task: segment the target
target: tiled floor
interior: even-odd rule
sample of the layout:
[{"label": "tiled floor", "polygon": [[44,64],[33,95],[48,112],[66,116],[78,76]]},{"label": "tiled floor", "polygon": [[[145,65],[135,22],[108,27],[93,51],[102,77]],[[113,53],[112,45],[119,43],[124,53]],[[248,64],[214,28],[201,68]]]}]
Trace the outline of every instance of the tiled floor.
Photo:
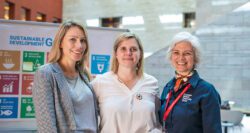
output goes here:
[{"label": "tiled floor", "polygon": [[[231,127],[228,128],[228,133],[250,133],[250,116],[247,116],[245,115],[242,120],[241,124],[243,124],[241,126]],[[224,131],[222,132],[224,133]]]}]

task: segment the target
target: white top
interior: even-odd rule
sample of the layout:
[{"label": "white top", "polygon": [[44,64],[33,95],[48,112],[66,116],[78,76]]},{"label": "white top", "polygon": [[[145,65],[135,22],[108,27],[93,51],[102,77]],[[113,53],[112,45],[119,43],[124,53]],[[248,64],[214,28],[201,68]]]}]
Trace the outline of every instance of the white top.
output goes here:
[{"label": "white top", "polygon": [[137,82],[131,90],[124,84],[119,81],[117,75],[112,72],[108,72],[99,76],[94,80],[92,82],[93,87],[97,97],[99,104],[101,121],[100,122],[100,129],[101,133],[139,133],[160,132],[160,125],[158,121],[158,117],[157,113],[160,107],[159,95],[158,81],[153,77],[145,73]]}]

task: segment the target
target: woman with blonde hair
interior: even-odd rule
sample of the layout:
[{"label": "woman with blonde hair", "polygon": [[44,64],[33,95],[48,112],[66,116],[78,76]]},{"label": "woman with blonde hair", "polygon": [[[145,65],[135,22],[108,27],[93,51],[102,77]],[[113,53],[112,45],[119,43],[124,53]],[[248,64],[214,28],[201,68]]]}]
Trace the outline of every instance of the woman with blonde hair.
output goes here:
[{"label": "woman with blonde hair", "polygon": [[87,67],[89,55],[89,47],[86,30],[81,25],[71,21],[62,24],[56,34],[53,45],[49,54],[49,63],[43,66],[41,66],[35,74],[33,89],[33,98],[35,107],[38,132],[51,133],[61,132],[59,133],[82,132],[94,133],[98,132],[97,127],[97,116],[95,95],[90,85],[89,86],[90,75]]},{"label": "woman with blonde hair", "polygon": [[143,72],[143,50],[141,42],[139,38],[135,34],[127,32],[120,35],[116,40],[113,49],[111,72],[106,73],[97,77],[92,83],[95,92],[99,103],[100,113],[100,132],[105,133],[139,133],[160,132],[160,125],[158,122],[157,112],[159,103],[158,93],[159,93],[158,85],[158,81],[153,77]]}]

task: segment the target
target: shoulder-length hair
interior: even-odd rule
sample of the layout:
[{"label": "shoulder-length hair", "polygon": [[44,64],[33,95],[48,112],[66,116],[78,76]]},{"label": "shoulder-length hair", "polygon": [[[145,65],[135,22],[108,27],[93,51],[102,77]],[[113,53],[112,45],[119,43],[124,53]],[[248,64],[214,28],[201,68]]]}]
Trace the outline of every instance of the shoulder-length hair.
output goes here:
[{"label": "shoulder-length hair", "polygon": [[115,73],[119,72],[118,71],[119,63],[116,57],[116,54],[117,50],[122,42],[129,39],[135,39],[138,45],[140,52],[140,58],[137,64],[136,72],[139,77],[141,77],[143,74],[143,70],[144,56],[144,52],[141,41],[140,40],[138,36],[137,37],[134,33],[128,32],[126,32],[121,34],[116,38],[113,48],[112,60],[111,71],[113,71]]},{"label": "shoulder-length hair", "polygon": [[82,73],[86,74],[89,79],[91,78],[90,73],[88,68],[89,62],[89,42],[88,42],[86,29],[81,25],[75,22],[69,21],[62,23],[59,28],[59,29],[56,34],[54,39],[52,48],[51,49],[49,54],[49,58],[48,62],[50,63],[54,63],[59,61],[62,57],[62,50],[60,47],[61,44],[64,38],[66,33],[67,33],[70,28],[75,27],[79,28],[84,34],[86,38],[86,48],[83,54],[83,56],[81,60],[76,63],[75,68],[80,72],[84,72]]}]

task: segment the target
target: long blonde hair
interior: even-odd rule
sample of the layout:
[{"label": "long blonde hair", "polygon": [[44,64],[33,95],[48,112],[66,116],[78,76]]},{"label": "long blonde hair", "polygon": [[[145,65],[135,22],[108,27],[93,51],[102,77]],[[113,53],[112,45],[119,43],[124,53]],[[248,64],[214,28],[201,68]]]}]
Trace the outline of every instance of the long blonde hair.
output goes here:
[{"label": "long blonde hair", "polygon": [[59,61],[62,57],[62,51],[60,47],[61,44],[63,39],[64,39],[65,35],[71,27],[77,27],[82,30],[86,38],[86,48],[83,54],[83,56],[81,60],[76,63],[75,68],[80,72],[82,72],[87,75],[88,79],[90,80],[91,77],[90,74],[88,67],[89,63],[89,44],[88,42],[86,29],[81,25],[75,22],[69,21],[67,21],[60,25],[59,30],[58,30],[54,39],[52,48],[51,49],[49,54],[49,58],[48,62],[50,63],[54,63]]},{"label": "long blonde hair", "polygon": [[137,65],[137,71],[136,71],[138,76],[141,77],[143,74],[143,68],[144,58],[143,58],[144,56],[144,52],[141,41],[140,41],[139,37],[138,37],[133,33],[129,32],[125,32],[125,33],[120,34],[115,41],[113,48],[112,60],[111,71],[114,71],[112,72],[117,73],[118,71],[119,63],[116,57],[116,53],[118,48],[123,41],[134,38],[136,41],[138,45],[140,52],[140,58]]}]

